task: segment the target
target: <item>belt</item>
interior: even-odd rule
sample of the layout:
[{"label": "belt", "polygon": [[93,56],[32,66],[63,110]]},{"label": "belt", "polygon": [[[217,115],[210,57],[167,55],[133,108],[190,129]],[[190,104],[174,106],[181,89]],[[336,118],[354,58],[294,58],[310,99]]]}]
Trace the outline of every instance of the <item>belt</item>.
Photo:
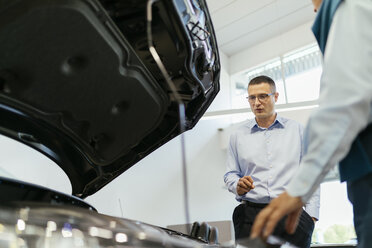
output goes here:
[{"label": "belt", "polygon": [[269,204],[267,203],[256,203],[244,200],[240,201],[247,206],[255,207],[259,208],[263,208],[267,206]]}]

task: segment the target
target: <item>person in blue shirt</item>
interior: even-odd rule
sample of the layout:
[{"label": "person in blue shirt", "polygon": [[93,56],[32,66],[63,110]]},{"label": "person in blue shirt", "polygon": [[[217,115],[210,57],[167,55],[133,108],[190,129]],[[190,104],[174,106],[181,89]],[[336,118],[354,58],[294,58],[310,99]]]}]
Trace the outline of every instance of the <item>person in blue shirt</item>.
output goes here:
[{"label": "person in blue shirt", "polygon": [[286,229],[289,233],[293,233],[296,229],[299,214],[301,213],[303,204],[309,199],[330,169],[339,163],[340,179],[347,182],[348,197],[353,205],[354,223],[358,241],[358,248],[372,248],[372,83],[372,0],[313,0],[315,10],[318,12],[313,26],[313,32],[324,55],[323,72],[321,79],[321,87],[319,101],[319,108],[313,113],[308,122],[305,132],[305,153],[299,170],[289,184],[285,192],[271,202],[257,217],[252,229],[251,238],[261,237],[265,239],[272,233],[277,223],[283,216],[288,215]]},{"label": "person in blue shirt", "polygon": [[[231,135],[227,161],[227,170],[224,176],[224,181],[230,192],[234,193],[237,201],[242,202],[234,209],[233,220],[236,240],[249,237],[251,228],[256,215],[273,199],[283,192],[298,168],[301,160],[303,147],[302,141],[303,129],[301,125],[293,120],[287,119],[280,116],[275,112],[275,104],[279,96],[274,81],[268,76],[258,76],[250,81],[248,87],[248,101],[255,118],[244,123]],[[316,194],[309,200],[301,217],[300,224],[301,228],[294,234],[287,234],[284,229],[284,219],[282,227],[277,228],[275,235],[282,237],[300,247],[310,247],[312,233],[314,228],[314,222],[319,216],[319,194]]]}]

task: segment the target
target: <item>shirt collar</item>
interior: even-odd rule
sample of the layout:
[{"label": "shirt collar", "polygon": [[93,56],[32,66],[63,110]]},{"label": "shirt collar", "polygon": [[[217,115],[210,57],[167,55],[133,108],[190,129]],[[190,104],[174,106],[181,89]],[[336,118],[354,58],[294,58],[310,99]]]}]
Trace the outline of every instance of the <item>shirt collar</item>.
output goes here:
[{"label": "shirt collar", "polygon": [[285,122],[286,122],[284,118],[283,118],[277,114],[276,117],[276,118],[272,124],[267,128],[263,128],[258,125],[256,119],[254,118],[249,121],[247,125],[252,131],[256,131],[269,129],[276,128],[284,128],[285,126]]}]

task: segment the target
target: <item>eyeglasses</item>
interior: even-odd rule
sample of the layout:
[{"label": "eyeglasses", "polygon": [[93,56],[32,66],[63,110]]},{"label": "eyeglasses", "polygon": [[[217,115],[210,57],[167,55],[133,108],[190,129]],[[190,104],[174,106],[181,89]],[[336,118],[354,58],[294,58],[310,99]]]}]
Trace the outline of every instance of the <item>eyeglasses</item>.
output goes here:
[{"label": "eyeglasses", "polygon": [[267,100],[268,97],[275,94],[275,92],[268,94],[258,94],[257,96],[255,95],[251,95],[247,97],[248,101],[250,102],[254,102],[256,101],[256,97],[260,102]]}]

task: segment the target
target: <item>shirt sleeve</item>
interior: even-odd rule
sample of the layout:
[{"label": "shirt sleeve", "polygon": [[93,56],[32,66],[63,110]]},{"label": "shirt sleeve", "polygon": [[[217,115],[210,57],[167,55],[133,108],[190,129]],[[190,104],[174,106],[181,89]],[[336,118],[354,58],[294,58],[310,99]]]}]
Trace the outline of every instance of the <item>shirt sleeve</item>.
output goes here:
[{"label": "shirt sleeve", "polygon": [[238,181],[241,177],[241,173],[238,162],[236,144],[236,133],[235,133],[230,136],[230,138],[227,155],[226,170],[226,172],[224,176],[224,181],[229,191],[236,195],[236,199],[240,202],[242,197],[237,194],[237,185]]},{"label": "shirt sleeve", "polygon": [[340,5],[335,14],[328,38],[324,59],[323,74],[321,80],[321,91],[319,101],[319,108],[310,118],[305,131],[305,153],[299,169],[287,188],[287,192],[293,196],[301,196],[303,203],[308,201],[330,169],[346,156],[353,141],[361,130],[362,130],[371,122],[372,74],[372,33],[369,29],[372,25],[372,2],[360,0],[345,0]]},{"label": "shirt sleeve", "polygon": [[317,189],[306,204],[305,205],[305,210],[310,216],[319,220],[319,216],[320,200],[320,188],[318,187]]},{"label": "shirt sleeve", "polygon": [[[305,205],[305,210],[310,216],[319,220],[319,216],[320,200],[320,188],[318,188]],[[302,125],[300,123],[299,125],[299,129],[301,140],[301,151],[300,158],[301,160],[304,154],[304,147],[303,136],[304,130]]]}]

